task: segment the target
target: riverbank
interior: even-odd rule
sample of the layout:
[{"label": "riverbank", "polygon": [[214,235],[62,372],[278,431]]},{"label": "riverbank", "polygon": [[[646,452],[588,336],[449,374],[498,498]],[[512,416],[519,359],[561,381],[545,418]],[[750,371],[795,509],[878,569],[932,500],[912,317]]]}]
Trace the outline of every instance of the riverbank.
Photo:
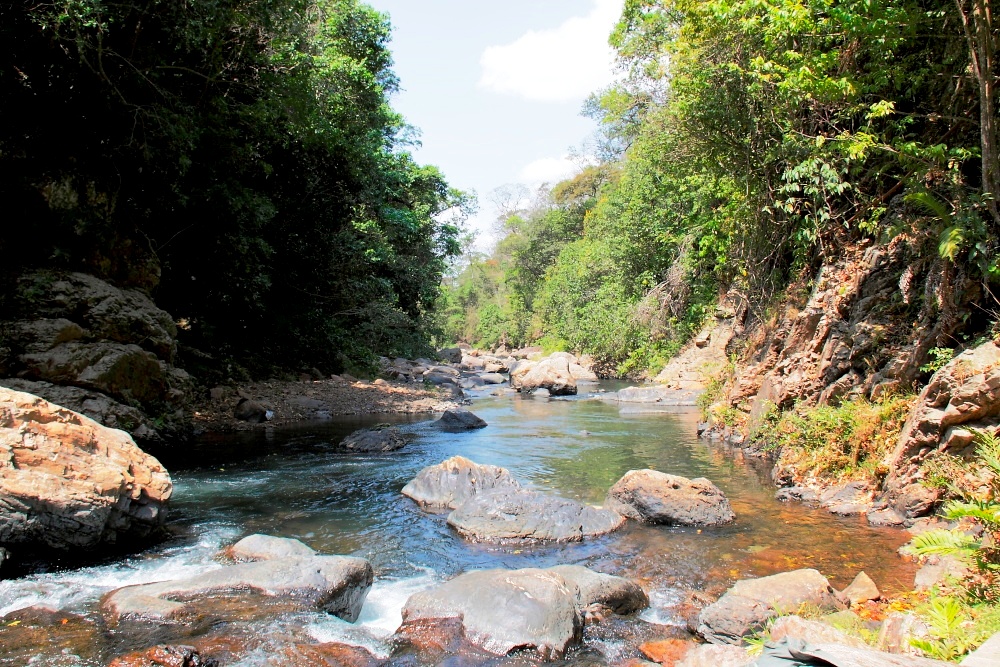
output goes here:
[{"label": "riverbank", "polygon": [[[191,418],[195,431],[205,433],[220,433],[251,430],[350,415],[439,413],[458,406],[461,399],[447,389],[408,382],[397,382],[381,379],[371,381],[336,376],[326,379],[303,379],[292,381],[275,379],[233,386],[223,385],[211,388],[192,407]],[[267,419],[240,419],[235,414],[237,406],[244,400],[271,414]]]}]

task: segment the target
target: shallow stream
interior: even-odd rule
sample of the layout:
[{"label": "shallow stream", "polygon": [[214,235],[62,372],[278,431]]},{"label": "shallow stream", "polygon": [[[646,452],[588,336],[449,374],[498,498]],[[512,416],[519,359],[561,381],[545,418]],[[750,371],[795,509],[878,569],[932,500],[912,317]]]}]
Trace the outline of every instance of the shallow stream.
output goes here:
[{"label": "shallow stream", "polygon": [[[886,591],[902,590],[912,582],[913,569],[893,553],[906,539],[901,530],[869,528],[860,517],[840,518],[818,508],[777,502],[766,465],[697,438],[695,411],[645,412],[582,397],[562,401],[512,396],[478,398],[470,408],[489,423],[488,428],[468,433],[443,433],[419,418],[401,416],[350,418],[213,438],[182,454],[188,466],[164,458],[176,485],[169,524],[175,537],[151,551],[102,565],[43,573],[0,583],[0,616],[34,605],[81,615],[85,622],[74,636],[75,616],[65,632],[40,633],[34,644],[0,645],[0,665],[104,665],[116,654],[162,642],[195,643],[199,636],[225,636],[230,629],[208,621],[203,627],[160,627],[141,634],[102,626],[97,608],[101,594],[120,586],[186,576],[221,566],[213,559],[220,548],[254,532],[300,539],[321,553],[363,556],[372,562],[377,578],[358,623],[352,625],[322,613],[289,612],[239,629],[263,637],[286,634],[321,642],[337,641],[363,646],[378,656],[388,656],[403,602],[414,592],[469,569],[539,567],[570,563],[637,579],[650,594],[651,607],[638,618],[610,623],[587,633],[585,644],[567,659],[605,665],[632,656],[643,639],[681,634],[690,591],[718,594],[737,579],[808,567],[817,568],[841,588],[863,569]],[[703,529],[629,524],[619,532],[583,543],[502,547],[466,542],[445,525],[445,516],[422,512],[398,491],[422,468],[455,455],[508,468],[523,484],[598,505],[608,489],[627,470],[647,467],[688,477],[708,477],[728,495],[738,518],[732,525]],[[403,451],[380,455],[344,454],[337,443],[356,428],[386,421],[401,422],[414,439]],[[238,665],[268,665],[270,649],[266,643],[239,660]]]}]

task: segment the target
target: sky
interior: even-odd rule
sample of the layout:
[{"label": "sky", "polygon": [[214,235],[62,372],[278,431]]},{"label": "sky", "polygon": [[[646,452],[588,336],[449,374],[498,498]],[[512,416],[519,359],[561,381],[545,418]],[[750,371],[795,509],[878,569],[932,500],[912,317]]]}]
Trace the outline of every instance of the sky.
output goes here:
[{"label": "sky", "polygon": [[579,115],[587,96],[612,82],[614,55],[606,40],[620,14],[624,0],[505,0],[499,3],[470,0],[367,0],[375,9],[389,14],[393,29],[391,48],[401,89],[393,98],[393,107],[420,131],[421,146],[413,151],[418,163],[438,165],[452,187],[478,192],[481,210],[469,224],[480,232],[480,244],[485,248],[496,212],[488,195],[502,185],[521,183],[534,189],[544,182],[553,184],[578,170],[568,156],[573,148],[580,149],[596,128],[595,122]]}]

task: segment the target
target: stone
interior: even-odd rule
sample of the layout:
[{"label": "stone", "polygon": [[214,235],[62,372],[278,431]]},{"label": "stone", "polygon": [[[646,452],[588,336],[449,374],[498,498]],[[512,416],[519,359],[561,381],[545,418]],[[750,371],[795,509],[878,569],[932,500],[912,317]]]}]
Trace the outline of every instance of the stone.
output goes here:
[{"label": "stone", "polygon": [[654,663],[666,665],[674,665],[684,658],[688,651],[696,645],[689,640],[675,639],[666,639],[646,642],[639,646],[639,651],[650,660]]},{"label": "stone", "polygon": [[775,619],[768,633],[769,641],[778,642],[787,637],[795,638],[808,644],[833,643],[848,646],[866,647],[866,644],[861,640],[851,636],[840,630],[824,622],[812,620],[808,620],[796,615],[789,615]]},{"label": "stone", "polygon": [[595,605],[599,605],[619,615],[626,615],[645,609],[649,604],[648,596],[642,588],[633,581],[619,577],[595,572],[579,565],[559,565],[546,570],[562,576],[573,589],[578,608],[584,610]]},{"label": "stone", "polygon": [[969,431],[982,427],[1000,414],[1000,347],[992,340],[975,348],[962,352],[933,375],[918,397],[901,432],[894,451],[885,462],[890,472],[884,483],[887,498],[894,503],[894,508],[909,519],[931,513],[938,499],[937,493],[919,483],[923,475],[921,462],[930,452],[948,450],[950,445],[963,446],[964,438],[948,437],[959,428]]},{"label": "stone", "polygon": [[794,611],[805,605],[824,611],[838,611],[845,607],[826,578],[814,569],[802,569],[759,578],[739,581],[718,600],[701,611],[699,618],[698,633],[713,644],[739,644],[744,637],[763,630],[768,620],[789,612]]},{"label": "stone", "polygon": [[844,516],[863,514],[867,512],[871,505],[872,490],[865,482],[850,482],[845,484],[838,485],[830,488],[820,494],[819,499],[820,505],[826,508],[832,513]]},{"label": "stone", "polygon": [[203,658],[195,648],[189,646],[160,645],[120,656],[113,660],[107,667],[217,667],[219,663],[215,659]]},{"label": "stone", "polygon": [[10,551],[4,548],[0,547],[0,571],[4,570],[3,569],[4,563],[11,559],[11,555]]},{"label": "stone", "polygon": [[170,314],[157,307],[149,297],[137,290],[119,288],[91,275],[79,273],[37,272],[24,275],[18,283],[19,298],[30,292],[30,309],[33,314],[46,318],[71,320],[82,326],[93,339],[103,339],[127,345],[134,344],[152,352],[165,361],[172,362],[176,351],[177,328]]},{"label": "stone", "polygon": [[304,558],[316,555],[315,551],[297,539],[289,538],[283,538],[260,534],[253,534],[242,539],[225,550],[224,554],[228,557],[239,562],[252,562],[290,558]]},{"label": "stone", "polygon": [[471,497],[479,493],[496,488],[519,489],[520,485],[517,481],[505,468],[489,465],[482,465],[460,456],[455,456],[439,464],[426,467],[402,489],[402,493],[422,506],[454,509]]},{"label": "stone", "polygon": [[19,359],[25,368],[24,373],[27,378],[59,384],[66,384],[99,391],[123,401],[138,401],[146,405],[165,400],[169,387],[164,370],[154,354],[143,349],[137,345],[103,341],[94,343],[72,342],[63,343],[45,352],[20,355]]},{"label": "stone", "polygon": [[629,471],[610,489],[605,506],[629,518],[650,523],[690,525],[716,525],[731,522],[736,518],[727,497],[711,482],[703,477],[692,480],[683,477],[647,469]]},{"label": "stone", "polygon": [[273,412],[269,410],[262,404],[258,402],[244,397],[239,400],[234,410],[234,417],[239,420],[254,423],[262,423],[271,419]]},{"label": "stone", "polygon": [[581,643],[583,622],[573,594],[566,581],[560,575],[537,569],[518,570],[490,570],[469,572],[427,591],[416,593],[408,599],[402,611],[404,624],[421,619],[461,619],[467,639],[493,654],[503,656],[516,649],[531,648],[548,658],[561,658],[570,646]]},{"label": "stone", "polygon": [[448,362],[457,364],[462,362],[463,350],[458,347],[454,347],[450,348],[446,348],[438,350],[438,356],[442,359]]},{"label": "stone", "polygon": [[1000,631],[989,639],[977,649],[964,658],[960,664],[963,667],[995,667],[1000,664]]},{"label": "stone", "polygon": [[481,380],[487,384],[502,384],[506,381],[506,377],[496,372],[492,372],[490,373],[486,373],[478,377],[481,379]]},{"label": "stone", "polygon": [[918,591],[928,590],[938,585],[946,583],[950,579],[962,579],[969,574],[969,567],[956,557],[949,555],[929,557],[914,576],[914,589]]},{"label": "stone", "polygon": [[493,654],[503,656],[517,649],[530,648],[551,659],[561,658],[569,647],[581,642],[584,610],[596,604],[635,612],[640,601],[636,596],[637,585],[620,578],[597,574],[577,566],[560,566],[548,569],[490,570],[468,572],[431,589],[414,594],[405,604],[402,613],[404,623],[401,632],[421,621],[458,619],[463,626],[465,637],[474,644]]},{"label": "stone", "polygon": [[9,336],[22,353],[44,353],[62,343],[74,341],[84,337],[85,331],[80,325],[65,318],[54,318],[14,322],[9,325],[10,332]]},{"label": "stone", "polygon": [[399,429],[386,424],[382,424],[371,428],[363,429],[353,432],[344,439],[341,444],[347,450],[358,452],[381,453],[399,450],[407,444],[407,439]]},{"label": "stone", "polygon": [[16,391],[33,394],[55,404],[86,416],[107,427],[128,432],[136,441],[160,443],[163,439],[154,424],[143,412],[131,406],[120,403],[100,392],[72,386],[60,386],[48,382],[27,380],[19,378],[0,378],[0,385]]},{"label": "stone", "polygon": [[483,387],[487,384],[480,376],[475,376],[471,377],[467,377],[462,379],[459,385],[462,389],[471,390],[478,389]]},{"label": "stone", "polygon": [[783,502],[795,501],[806,502],[816,501],[819,495],[812,489],[806,487],[794,486],[779,489],[775,495],[776,500]]},{"label": "stone", "polygon": [[428,382],[436,386],[443,386],[452,385],[457,386],[458,379],[454,376],[448,374],[432,372],[426,372],[422,378],[424,382]]},{"label": "stone", "polygon": [[881,593],[874,581],[864,572],[861,571],[854,579],[850,585],[842,591],[842,595],[848,600],[852,606],[869,601],[881,599]]},{"label": "stone", "polygon": [[102,611],[112,625],[128,620],[167,622],[188,610],[189,603],[209,594],[234,593],[251,591],[268,596],[293,598],[351,622],[356,621],[373,580],[373,570],[366,559],[340,556],[287,557],[227,566],[183,579],[124,587],[106,594],[102,600]]},{"label": "stone", "polygon": [[911,613],[891,612],[883,621],[878,634],[876,645],[879,650],[894,654],[917,654],[918,650],[911,645],[910,639],[926,637],[929,633],[926,624]]},{"label": "stone", "polygon": [[755,661],[744,648],[733,646],[707,645],[696,645],[689,650],[680,662],[675,663],[675,667],[745,667]]},{"label": "stone", "polygon": [[792,667],[796,665],[829,665],[837,667],[945,667],[951,663],[914,656],[893,655],[868,648],[827,643],[812,645],[789,639],[784,642],[772,645],[766,645],[762,656],[754,663],[760,667]]},{"label": "stone", "polygon": [[891,508],[886,508],[878,510],[873,509],[866,512],[866,518],[869,524],[874,527],[895,526],[902,526],[906,521],[905,517],[895,510]]},{"label": "stone", "polygon": [[57,549],[92,548],[104,543],[113,543],[147,537],[162,527],[173,487],[168,473],[158,461],[141,450],[127,433],[105,427],[84,416],[31,395],[0,387],[0,545],[40,544]]},{"label": "stone", "polygon": [[620,514],[609,510],[593,508],[574,501],[523,489],[495,489],[474,495],[458,506],[448,517],[447,522],[467,539],[492,541],[545,541],[572,542],[609,533],[621,527],[625,520]]},{"label": "stone", "polygon": [[510,371],[511,386],[523,393],[530,393],[539,388],[545,388],[552,396],[567,395],[575,395],[577,391],[577,384],[570,370],[569,362],[567,358],[554,355],[535,363],[520,363]]},{"label": "stone", "polygon": [[446,410],[442,417],[434,424],[445,431],[456,432],[472,430],[476,430],[487,426],[486,422],[471,412],[461,408]]}]

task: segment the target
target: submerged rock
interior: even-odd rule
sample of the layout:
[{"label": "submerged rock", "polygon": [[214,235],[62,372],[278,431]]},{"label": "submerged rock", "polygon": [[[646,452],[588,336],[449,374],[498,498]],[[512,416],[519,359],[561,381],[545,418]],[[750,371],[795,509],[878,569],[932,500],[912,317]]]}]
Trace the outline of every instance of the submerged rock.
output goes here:
[{"label": "submerged rock", "polygon": [[475,495],[458,506],[448,517],[448,523],[467,538],[482,540],[576,541],[609,533],[621,527],[626,519],[616,512],[587,506],[575,501],[521,489],[497,489]]},{"label": "submerged rock", "polygon": [[0,544],[7,546],[35,543],[58,549],[85,548],[146,536],[163,525],[172,488],[169,474],[156,459],[139,449],[127,433],[105,427],[84,416],[31,395],[0,387]]},{"label": "submerged rock", "polygon": [[486,422],[468,410],[457,408],[445,411],[442,416],[435,424],[444,430],[455,432],[480,429],[487,426]]},{"label": "submerged rock", "polygon": [[260,534],[253,534],[242,539],[222,552],[226,556],[240,562],[251,562],[292,558],[307,558],[317,555],[314,550],[297,539],[289,538],[283,538]]},{"label": "submerged rock", "polygon": [[371,428],[361,429],[350,434],[341,443],[343,447],[349,450],[359,452],[390,452],[403,448],[407,443],[405,436],[398,428],[383,424]]},{"label": "submerged rock", "polygon": [[460,456],[455,456],[439,464],[426,467],[402,489],[402,493],[423,506],[454,509],[471,497],[479,493],[496,488],[519,489],[520,485],[517,481],[505,468],[489,465],[480,465]]},{"label": "submerged rock", "polygon": [[218,661],[208,658],[203,658],[195,648],[188,646],[160,645],[143,650],[137,651],[117,657],[107,667],[218,667]]},{"label": "submerged rock", "polygon": [[740,644],[744,637],[763,630],[768,620],[806,605],[825,611],[837,611],[845,607],[825,577],[813,569],[803,569],[759,578],[739,581],[716,602],[703,609],[699,617],[698,633],[713,644]]},{"label": "submerged rock", "polygon": [[581,641],[585,609],[595,603],[634,612],[645,605],[645,594],[633,583],[620,578],[597,574],[580,567],[563,567],[547,569],[491,570],[469,572],[436,587],[411,596],[402,611],[404,623],[401,631],[418,621],[459,619],[467,640],[491,653],[503,656],[517,649],[531,648],[548,658],[561,658],[569,647]]},{"label": "submerged rock", "polygon": [[703,478],[691,479],[652,470],[633,470],[626,473],[609,491],[606,507],[632,519],[653,523],[691,525],[714,525],[734,521],[735,515],[726,496],[709,480]]}]

